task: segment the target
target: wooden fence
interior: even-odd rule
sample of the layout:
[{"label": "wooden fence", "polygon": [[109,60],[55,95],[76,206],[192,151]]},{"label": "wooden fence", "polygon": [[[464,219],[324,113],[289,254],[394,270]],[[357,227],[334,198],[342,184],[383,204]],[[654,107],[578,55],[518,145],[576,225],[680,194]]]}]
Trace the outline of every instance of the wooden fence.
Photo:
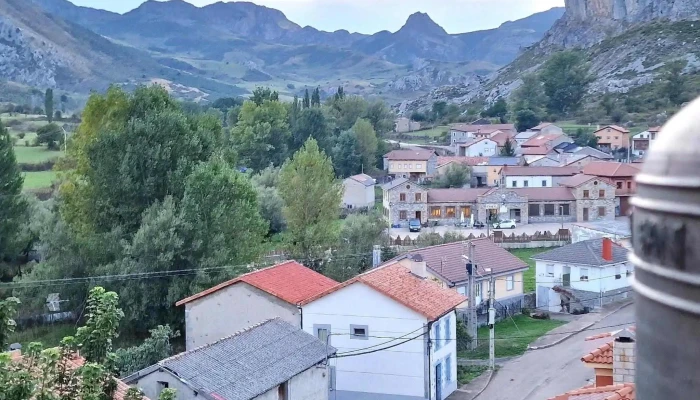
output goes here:
[{"label": "wooden fence", "polygon": [[[571,232],[566,229],[559,229],[555,234],[548,231],[540,232],[538,231],[531,235],[526,234],[518,235],[511,233],[509,236],[502,231],[493,231],[490,236],[494,243],[520,243],[543,242],[571,242]],[[398,236],[392,240],[392,244],[396,246],[427,246],[441,244],[458,241],[468,241],[487,237],[485,233],[477,235],[471,234],[457,239],[453,238],[436,243],[432,237],[427,240],[417,238],[413,239],[408,235],[404,238]]]}]

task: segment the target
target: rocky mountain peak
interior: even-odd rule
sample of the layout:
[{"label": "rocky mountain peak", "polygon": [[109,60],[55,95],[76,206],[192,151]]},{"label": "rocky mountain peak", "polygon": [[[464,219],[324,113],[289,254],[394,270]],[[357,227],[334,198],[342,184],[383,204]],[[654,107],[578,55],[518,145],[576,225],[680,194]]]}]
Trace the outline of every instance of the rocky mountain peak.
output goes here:
[{"label": "rocky mountain peak", "polygon": [[604,19],[622,21],[634,23],[639,22],[645,22],[658,19],[664,19],[674,21],[692,19],[698,19],[700,15],[700,0],[565,0],[567,19],[574,21],[584,21],[594,19]]},{"label": "rocky mountain peak", "polygon": [[442,27],[432,20],[427,13],[417,12],[409,16],[409,17],[404,25],[397,33],[405,33],[435,36],[448,36],[447,32]]}]

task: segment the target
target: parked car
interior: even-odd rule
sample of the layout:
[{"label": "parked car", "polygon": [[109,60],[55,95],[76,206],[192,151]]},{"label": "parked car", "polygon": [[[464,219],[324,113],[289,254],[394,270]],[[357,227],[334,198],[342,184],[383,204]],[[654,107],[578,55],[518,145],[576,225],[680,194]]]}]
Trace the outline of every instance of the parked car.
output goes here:
[{"label": "parked car", "polygon": [[409,231],[412,232],[420,232],[421,230],[421,223],[419,219],[411,219],[409,222]]},{"label": "parked car", "polygon": [[486,226],[483,222],[477,221],[473,223],[473,228],[480,229],[486,228],[484,227]]},{"label": "parked car", "polygon": [[500,221],[494,222],[493,227],[495,229],[514,229],[516,228],[516,224],[515,220],[504,220]]}]

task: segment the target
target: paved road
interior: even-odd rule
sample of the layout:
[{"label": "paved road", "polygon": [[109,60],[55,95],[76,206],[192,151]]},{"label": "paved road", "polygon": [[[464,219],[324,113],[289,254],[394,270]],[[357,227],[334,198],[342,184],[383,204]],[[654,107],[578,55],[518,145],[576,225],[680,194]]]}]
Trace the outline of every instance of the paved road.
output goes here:
[{"label": "paved road", "polygon": [[[529,235],[539,232],[549,231],[551,233],[556,234],[563,225],[560,223],[537,223],[518,226],[514,229],[505,229],[501,230],[510,236],[513,232],[517,235],[521,235],[525,233]],[[454,226],[439,226],[435,227],[422,229],[422,233],[429,232],[436,232],[442,234],[448,231],[457,231],[467,236],[472,232],[476,237],[487,232],[486,228],[482,229],[470,229],[458,228]],[[392,228],[391,233],[392,239],[399,235],[404,239],[407,235],[413,239],[417,237],[420,233],[412,232],[414,233],[409,232],[408,228]],[[571,230],[572,223],[564,223],[564,228]],[[492,228],[489,232],[493,232]]]},{"label": "paved road", "polygon": [[603,327],[630,322],[634,321],[634,306],[629,306],[605,318],[587,330],[575,335],[563,342],[547,349],[530,351],[522,356],[507,363],[496,373],[486,390],[476,400],[543,400],[585,386],[594,376],[594,370],[585,366],[580,360],[582,356],[597,347],[605,343],[605,339],[586,342],[585,337],[598,333],[613,331],[620,327],[607,328]]}]

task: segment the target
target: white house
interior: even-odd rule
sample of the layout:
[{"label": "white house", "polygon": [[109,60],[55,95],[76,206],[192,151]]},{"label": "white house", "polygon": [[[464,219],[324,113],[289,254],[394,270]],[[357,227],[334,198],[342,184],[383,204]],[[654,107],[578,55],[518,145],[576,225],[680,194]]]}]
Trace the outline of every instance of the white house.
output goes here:
[{"label": "white house", "polygon": [[329,378],[330,370],[326,361],[337,351],[301,329],[280,319],[275,318],[250,327],[210,344],[184,352],[158,362],[125,378],[124,382],[141,389],[148,398],[157,399],[164,388],[176,389],[177,400],[197,400],[201,399],[220,400],[226,399],[249,400],[329,400]]},{"label": "white house", "polygon": [[557,187],[562,180],[580,173],[580,168],[574,167],[541,167],[529,166],[525,167],[517,166],[505,166],[501,172],[501,186],[507,188],[540,187]]},{"label": "white house", "polygon": [[652,127],[645,131],[637,134],[632,137],[632,146],[631,151],[635,156],[639,157],[644,156],[650,147],[656,140],[661,127]]},{"label": "white house", "polygon": [[343,195],[342,204],[343,208],[370,208],[374,207],[375,201],[375,193],[374,189],[376,181],[368,175],[364,174],[358,174],[345,179],[343,182]]},{"label": "white house", "polygon": [[338,350],[337,357],[330,360],[333,372],[332,395],[333,400],[378,400],[388,399],[405,400],[444,399],[457,388],[456,316],[455,308],[467,299],[455,291],[442,287],[428,277],[426,267],[423,263],[412,270],[398,264],[383,266],[362,274],[302,303],[304,330],[329,343]]},{"label": "white house", "polygon": [[633,272],[633,266],[627,259],[628,249],[614,243],[608,238],[598,238],[578,242],[538,254],[532,257],[536,262],[536,299],[538,308],[555,312],[566,311],[570,312],[587,307],[591,309],[626,298],[631,295],[629,278]]},{"label": "white house", "polygon": [[489,157],[498,155],[498,142],[489,138],[481,138],[477,139],[468,139],[465,141],[457,141],[452,146],[457,156],[475,157],[480,156]]}]

